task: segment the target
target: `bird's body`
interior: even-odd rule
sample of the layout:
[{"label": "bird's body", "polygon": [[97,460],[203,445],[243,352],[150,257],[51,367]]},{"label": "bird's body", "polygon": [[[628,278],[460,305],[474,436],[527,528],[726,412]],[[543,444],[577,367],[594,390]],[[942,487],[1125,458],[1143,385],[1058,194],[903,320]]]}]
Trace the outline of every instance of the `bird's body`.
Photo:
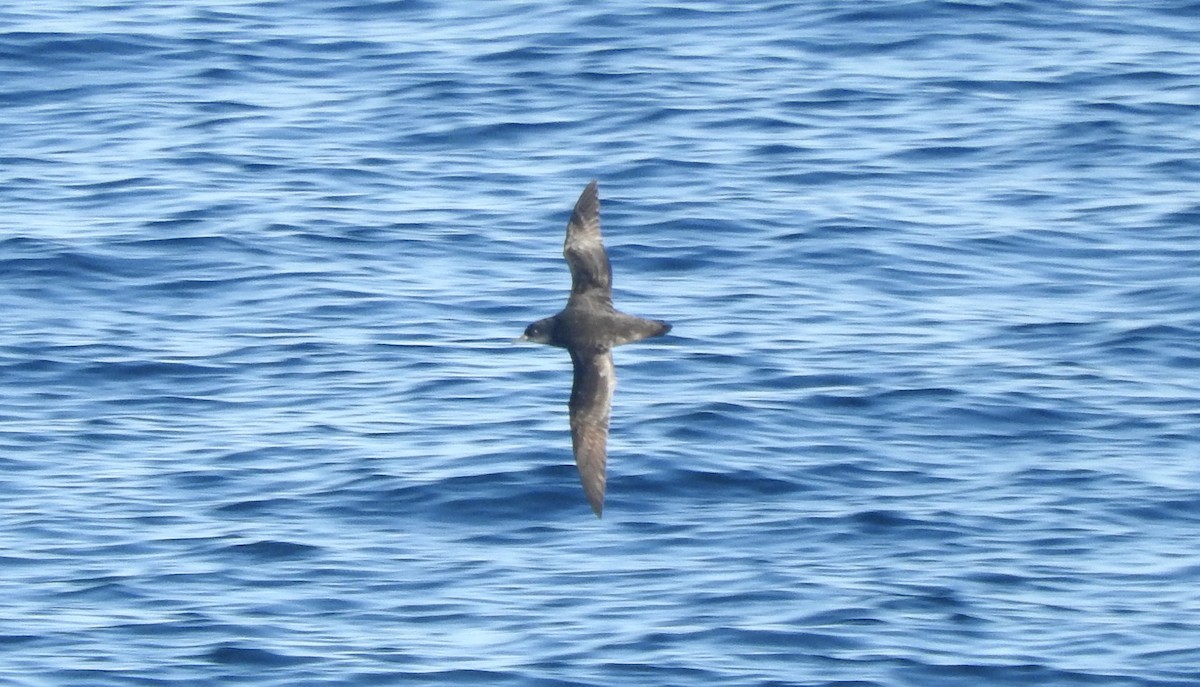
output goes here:
[{"label": "bird's body", "polygon": [[668,333],[672,326],[664,322],[640,318],[616,311],[612,303],[612,278],[610,264],[601,240],[597,183],[593,181],[586,187],[576,204],[569,222],[564,247],[564,255],[572,272],[572,289],[566,307],[556,315],[530,324],[521,338],[567,349],[572,359],[574,374],[569,410],[575,459],[587,498],[597,516],[602,513],[606,481],[606,449],[611,405],[616,379],[611,350],[616,346]]}]

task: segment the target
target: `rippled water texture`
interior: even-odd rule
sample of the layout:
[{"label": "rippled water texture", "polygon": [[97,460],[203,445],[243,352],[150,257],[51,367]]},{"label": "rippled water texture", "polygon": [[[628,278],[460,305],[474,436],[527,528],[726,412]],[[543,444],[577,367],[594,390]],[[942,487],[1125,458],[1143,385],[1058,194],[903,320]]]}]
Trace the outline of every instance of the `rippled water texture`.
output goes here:
[{"label": "rippled water texture", "polygon": [[[1200,4],[1180,2],[327,3],[23,3],[0,11],[0,677],[4,685],[688,685],[1182,687],[1200,684],[1200,195]],[[560,247],[570,206],[589,179],[598,178],[619,308],[674,323],[671,335],[618,350],[606,516],[592,516],[572,465],[566,411],[571,364],[562,350],[509,343],[530,321],[555,313],[570,286]]]}]

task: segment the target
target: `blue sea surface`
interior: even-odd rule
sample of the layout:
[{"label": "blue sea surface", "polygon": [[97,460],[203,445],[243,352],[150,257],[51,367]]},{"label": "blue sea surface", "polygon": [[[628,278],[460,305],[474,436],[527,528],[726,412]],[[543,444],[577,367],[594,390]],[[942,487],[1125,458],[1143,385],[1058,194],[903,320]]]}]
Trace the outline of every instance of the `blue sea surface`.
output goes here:
[{"label": "blue sea surface", "polygon": [[[0,686],[401,685],[839,687],[1194,687],[1200,680],[1200,3],[1184,2],[874,0],[870,2],[441,2],[394,0],[78,3],[50,0],[0,8]],[[563,350],[511,344],[527,323],[558,311],[571,285],[560,247],[570,207],[590,179],[598,179],[618,308],[673,323],[671,335],[618,349],[605,517],[592,516],[573,465],[566,407],[572,368]]]}]

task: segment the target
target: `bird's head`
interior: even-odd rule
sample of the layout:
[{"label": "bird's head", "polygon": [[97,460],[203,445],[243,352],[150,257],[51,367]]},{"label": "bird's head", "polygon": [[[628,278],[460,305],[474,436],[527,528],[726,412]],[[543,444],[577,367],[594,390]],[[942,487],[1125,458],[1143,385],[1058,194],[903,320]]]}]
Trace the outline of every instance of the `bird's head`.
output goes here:
[{"label": "bird's head", "polygon": [[523,335],[517,341],[530,341],[545,344],[551,344],[554,337],[555,325],[555,319],[552,317],[537,321],[527,326]]}]

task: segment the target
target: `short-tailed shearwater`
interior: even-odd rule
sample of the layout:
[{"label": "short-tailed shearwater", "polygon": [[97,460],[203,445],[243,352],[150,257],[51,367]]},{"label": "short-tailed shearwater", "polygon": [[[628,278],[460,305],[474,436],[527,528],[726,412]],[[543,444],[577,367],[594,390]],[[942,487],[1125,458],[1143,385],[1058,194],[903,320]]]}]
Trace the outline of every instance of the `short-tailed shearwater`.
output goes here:
[{"label": "short-tailed shearwater", "polygon": [[606,448],[612,399],[616,382],[612,347],[666,334],[672,326],[662,321],[643,319],[617,311],[613,308],[611,267],[601,239],[597,182],[592,180],[578,199],[568,223],[563,253],[572,274],[571,294],[564,309],[556,315],[530,324],[520,339],[566,348],[573,362],[574,374],[569,409],[574,455],[586,496],[598,518],[602,513],[606,482]]}]

